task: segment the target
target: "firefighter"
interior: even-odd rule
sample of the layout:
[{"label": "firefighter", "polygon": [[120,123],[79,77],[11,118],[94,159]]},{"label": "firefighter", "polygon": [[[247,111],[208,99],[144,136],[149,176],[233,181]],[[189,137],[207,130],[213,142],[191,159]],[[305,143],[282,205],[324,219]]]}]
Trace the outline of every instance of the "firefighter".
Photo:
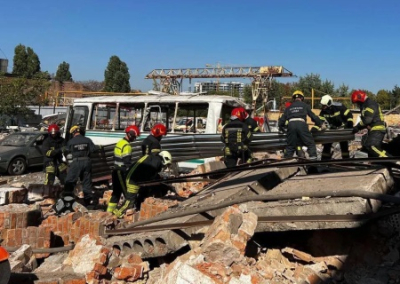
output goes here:
[{"label": "firefighter", "polygon": [[42,148],[44,155],[45,177],[44,185],[53,185],[55,181],[55,177],[57,176],[59,180],[61,185],[64,185],[67,172],[67,164],[63,162],[63,152],[65,149],[65,140],[60,135],[60,130],[57,124],[53,124],[48,127],[48,131],[49,135],[43,142]]},{"label": "firefighter", "polygon": [[251,153],[248,146],[252,138],[252,134],[247,125],[243,122],[244,118],[241,113],[240,108],[236,108],[232,110],[232,111],[229,123],[224,126],[222,131],[221,140],[225,145],[224,150],[224,162],[227,168],[235,167],[238,163],[240,158],[242,164],[251,159]]},{"label": "firefighter", "polygon": [[161,147],[160,142],[163,136],[167,135],[167,129],[165,125],[160,123],[153,126],[151,130],[151,134],[143,140],[141,148],[142,148],[142,156],[148,155],[152,154],[155,155],[161,152]]},{"label": "firefighter", "polygon": [[287,108],[285,110],[283,114],[279,119],[278,124],[280,132],[283,132],[287,121],[287,145],[284,156],[285,158],[292,157],[298,146],[302,145],[306,146],[309,155],[309,159],[313,160],[317,160],[317,154],[315,142],[308,128],[307,121],[307,116],[309,116],[315,124],[315,126],[318,130],[322,126],[322,122],[312,111],[309,105],[304,102],[304,95],[302,91],[296,90],[292,96],[292,104]]},{"label": "firefighter", "polygon": [[129,169],[127,174],[126,181],[127,190],[124,203],[118,208],[113,210],[113,214],[120,218],[123,216],[128,209],[136,208],[136,202],[138,199],[139,195],[146,195],[146,189],[144,186],[143,190],[138,183],[141,182],[154,180],[158,175],[159,172],[165,167],[171,164],[172,160],[171,154],[166,151],[162,151],[157,155],[146,155],[140,158],[137,162],[133,163]]},{"label": "firefighter", "polygon": [[[338,102],[333,102],[331,95],[325,95],[321,98],[321,102],[322,108],[319,117],[323,122],[327,122],[330,129],[338,129],[342,128],[353,129],[353,117],[351,111],[342,104]],[[326,160],[331,159],[332,154],[331,151],[332,143],[323,144],[323,150],[321,159]],[[341,141],[340,144],[342,158],[349,158],[349,146],[348,141]]]},{"label": "firefighter", "polygon": [[383,115],[380,107],[378,103],[369,98],[366,93],[360,90],[355,90],[351,95],[351,100],[353,104],[359,105],[361,113],[361,120],[353,129],[353,133],[356,133],[363,129],[368,128],[368,136],[363,146],[366,148],[369,157],[386,157],[391,156],[382,149],[382,142],[386,132],[386,128],[384,122]]},{"label": "firefighter", "polygon": [[106,211],[112,213],[116,209],[122,193],[126,199],[126,197],[128,194],[126,188],[126,175],[129,168],[132,163],[132,148],[129,142],[134,142],[140,134],[138,127],[133,125],[134,126],[128,126],[125,130],[126,134],[124,138],[119,141],[116,145],[114,149],[114,168],[112,174],[112,180],[113,190],[111,198]]},{"label": "firefighter", "polygon": [[260,129],[257,121],[253,119],[245,109],[246,108],[240,107],[239,106],[239,110],[241,113],[243,121],[248,127],[251,132],[254,133],[260,132]]},{"label": "firefighter", "polygon": [[93,199],[92,186],[92,166],[90,158],[90,155],[98,149],[90,139],[81,135],[79,126],[76,125],[71,127],[70,132],[72,138],[68,142],[66,148],[67,152],[72,156],[64,187],[63,196],[74,196],[74,189],[79,178],[82,184],[84,196],[83,205],[88,206],[90,205],[95,206],[98,201]]},{"label": "firefighter", "polygon": [[11,276],[11,270],[9,258],[10,256],[6,249],[0,246],[0,284],[5,284],[9,283],[9,280]]}]

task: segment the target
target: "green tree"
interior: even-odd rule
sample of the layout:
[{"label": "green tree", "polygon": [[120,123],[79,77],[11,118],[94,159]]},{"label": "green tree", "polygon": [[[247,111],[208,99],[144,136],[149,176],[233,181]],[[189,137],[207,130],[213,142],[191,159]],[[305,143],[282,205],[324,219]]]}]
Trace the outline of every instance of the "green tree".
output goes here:
[{"label": "green tree", "polygon": [[245,84],[245,85],[243,89],[243,99],[245,103],[250,104],[252,103],[252,88],[250,84]]},{"label": "green tree", "polygon": [[111,56],[107,67],[105,71],[105,84],[104,91],[111,92],[130,92],[131,89],[129,81],[130,77],[129,70],[125,62],[121,61],[118,56]]},{"label": "green tree", "polygon": [[49,88],[50,84],[47,79],[36,79],[16,78],[0,77],[0,97],[2,98],[0,101],[0,114],[16,118],[18,116],[28,115],[30,112],[29,105],[36,104],[41,101],[41,95]]},{"label": "green tree", "polygon": [[342,83],[338,88],[336,91],[336,95],[339,97],[349,97],[350,95],[349,90],[349,86]]},{"label": "green tree", "polygon": [[381,89],[383,90],[379,90],[376,96],[376,101],[377,101],[381,108],[382,109],[386,109],[384,110],[390,109],[390,95],[389,91],[385,90]]},{"label": "green tree", "polygon": [[39,58],[32,48],[20,44],[15,47],[15,54],[13,60],[13,74],[26,78],[31,79],[29,78],[34,78],[37,74],[41,73],[40,70],[40,62]]},{"label": "green tree", "polygon": [[64,61],[58,66],[58,67],[55,78],[54,79],[62,84],[63,82],[72,81],[72,76],[69,70],[70,65]]},{"label": "green tree", "polygon": [[312,74],[307,74],[303,77],[304,76],[300,76],[299,81],[294,85],[295,89],[299,89],[303,92],[305,96],[311,96],[311,90],[314,89],[320,91],[322,91],[322,84],[323,84],[319,74],[315,74],[311,73]]},{"label": "green tree", "polygon": [[395,86],[390,93],[390,109],[394,108],[395,107],[399,104],[400,100],[400,86],[399,88],[396,84]]}]

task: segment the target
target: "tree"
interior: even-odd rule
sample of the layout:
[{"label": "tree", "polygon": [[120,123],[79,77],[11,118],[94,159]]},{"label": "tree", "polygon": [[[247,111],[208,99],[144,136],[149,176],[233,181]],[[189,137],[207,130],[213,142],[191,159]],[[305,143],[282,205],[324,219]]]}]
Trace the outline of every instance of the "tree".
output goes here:
[{"label": "tree", "polygon": [[72,76],[69,70],[70,65],[64,61],[58,66],[58,67],[55,78],[55,80],[63,84],[63,82],[70,81],[72,82]]},{"label": "tree", "polygon": [[380,105],[381,109],[386,109],[384,110],[390,109],[390,95],[389,91],[385,90],[381,89],[383,90],[379,90],[376,96],[376,100],[379,105]]},{"label": "tree", "polygon": [[349,86],[342,83],[336,91],[336,95],[339,97],[349,97],[350,95],[349,90]]},{"label": "tree", "polygon": [[89,80],[87,81],[78,81],[75,83],[81,84],[87,92],[88,91],[95,92],[102,91],[104,88],[104,81]]},{"label": "tree", "polygon": [[24,45],[20,44],[15,47],[15,54],[13,60],[13,74],[29,79],[40,73],[40,62],[39,58],[32,48],[28,47],[26,48]]},{"label": "tree", "polygon": [[129,70],[125,62],[121,61],[118,56],[111,56],[107,67],[105,71],[105,84],[104,91],[111,92],[130,92],[131,89],[129,81],[130,77]]},{"label": "tree", "polygon": [[30,110],[28,107],[29,105],[36,104],[41,100],[41,95],[49,88],[50,84],[46,78],[38,79],[14,78],[0,77],[0,112],[2,115],[9,116],[15,118],[19,116],[25,116],[32,112]]},{"label": "tree", "polygon": [[395,107],[399,104],[400,100],[400,86],[399,88],[396,84],[395,86],[390,93],[390,109],[394,108]]},{"label": "tree", "polygon": [[301,89],[299,90],[303,91],[305,96],[310,96],[311,94],[311,89],[322,91],[322,81],[319,74],[315,74],[311,73],[312,74],[306,74],[306,76],[300,76],[299,80],[297,84],[295,84],[296,89]]}]

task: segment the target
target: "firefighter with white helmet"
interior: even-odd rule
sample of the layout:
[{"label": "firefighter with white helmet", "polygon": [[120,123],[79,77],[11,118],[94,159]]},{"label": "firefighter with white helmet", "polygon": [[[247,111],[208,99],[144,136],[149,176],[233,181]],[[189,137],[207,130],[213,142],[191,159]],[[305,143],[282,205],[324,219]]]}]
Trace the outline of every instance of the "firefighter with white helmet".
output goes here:
[{"label": "firefighter with white helmet", "polygon": [[[324,95],[321,99],[320,104],[321,102],[322,108],[319,116],[322,121],[327,122],[329,129],[336,129],[345,128],[349,129],[353,128],[353,116],[350,110],[348,109],[342,104],[338,102],[333,102],[331,95]],[[331,159],[332,154],[331,151],[332,143],[323,144],[323,150],[321,159],[324,160]],[[349,146],[348,141],[341,141],[340,144],[342,158],[349,158]]]},{"label": "firefighter with white helmet", "polygon": [[145,187],[141,188],[137,183],[153,180],[157,178],[159,172],[161,172],[164,167],[166,167],[172,163],[172,158],[171,154],[167,151],[162,151],[157,155],[146,155],[142,157],[137,161],[131,165],[128,171],[126,179],[126,183],[128,195],[126,199],[122,205],[114,210],[113,209],[113,214],[120,218],[125,214],[128,209],[139,209],[137,203],[139,197],[142,199],[148,195],[147,188]]}]

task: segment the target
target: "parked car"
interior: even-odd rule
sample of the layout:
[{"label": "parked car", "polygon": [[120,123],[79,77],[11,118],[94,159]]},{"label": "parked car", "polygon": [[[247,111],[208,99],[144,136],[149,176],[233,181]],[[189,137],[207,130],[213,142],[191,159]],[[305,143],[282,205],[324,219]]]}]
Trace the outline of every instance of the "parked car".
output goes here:
[{"label": "parked car", "polygon": [[16,132],[9,135],[0,141],[0,173],[7,173],[11,175],[22,175],[26,171],[28,167],[38,166],[43,165],[43,160],[42,145],[45,138],[47,137],[48,133],[44,132]]}]

